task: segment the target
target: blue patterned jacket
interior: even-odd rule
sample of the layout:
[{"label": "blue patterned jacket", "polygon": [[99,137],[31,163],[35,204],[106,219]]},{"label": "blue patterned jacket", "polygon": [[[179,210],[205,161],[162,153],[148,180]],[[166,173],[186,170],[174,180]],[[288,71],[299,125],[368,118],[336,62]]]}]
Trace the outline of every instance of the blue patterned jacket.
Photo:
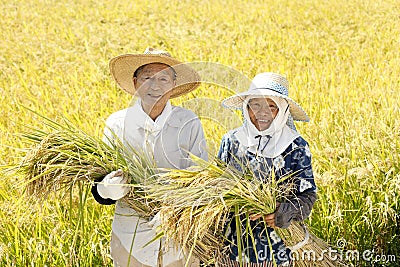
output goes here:
[{"label": "blue patterned jacket", "polygon": [[[274,158],[267,158],[253,154],[240,144],[234,134],[237,129],[229,132],[223,136],[218,154],[218,158],[242,172],[246,172],[242,168],[247,168],[254,173],[256,178],[265,181],[274,177],[270,172],[275,171],[275,180],[290,174],[295,187],[295,199],[281,203],[275,214],[275,226],[287,229],[292,221],[302,221],[308,217],[316,198],[316,190],[311,163],[311,153],[307,142],[301,137],[296,138],[286,149],[283,153]],[[251,222],[251,228],[254,236],[254,240],[242,240],[243,244],[242,256],[245,262],[262,263],[271,262],[273,258],[278,265],[290,261],[290,251],[285,245],[274,229],[266,226],[262,219]],[[235,220],[231,220],[228,224],[226,229],[227,235],[226,245],[229,249],[229,258],[234,261],[239,261],[237,242],[237,233]],[[242,225],[242,234],[246,226]]]}]

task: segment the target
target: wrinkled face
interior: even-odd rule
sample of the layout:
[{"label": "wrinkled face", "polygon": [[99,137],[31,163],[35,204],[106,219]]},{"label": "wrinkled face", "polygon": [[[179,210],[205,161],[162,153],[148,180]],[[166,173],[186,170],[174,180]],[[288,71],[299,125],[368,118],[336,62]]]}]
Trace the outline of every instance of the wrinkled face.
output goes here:
[{"label": "wrinkled face", "polygon": [[279,111],[278,107],[274,101],[268,98],[254,98],[250,99],[247,106],[250,119],[253,124],[259,131],[263,131],[269,128],[272,122],[277,115]]},{"label": "wrinkled face", "polygon": [[138,94],[141,99],[143,105],[147,107],[152,107],[157,104],[158,105],[165,105],[169,99],[171,95],[172,91],[171,90],[176,85],[174,73],[170,66],[164,64],[158,63],[152,63],[145,66],[137,72],[137,77],[133,77],[133,81]]}]

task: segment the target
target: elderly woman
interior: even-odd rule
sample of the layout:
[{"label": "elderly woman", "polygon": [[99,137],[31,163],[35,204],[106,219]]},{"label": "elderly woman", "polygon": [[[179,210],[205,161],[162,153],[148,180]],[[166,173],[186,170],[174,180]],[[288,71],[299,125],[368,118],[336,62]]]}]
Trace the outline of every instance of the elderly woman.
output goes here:
[{"label": "elderly woman", "polygon": [[[239,259],[242,258],[242,266],[291,266],[292,262],[289,248],[284,243],[274,230],[274,227],[287,228],[292,221],[303,221],[308,217],[316,199],[316,191],[311,164],[311,153],[307,143],[296,130],[292,119],[300,121],[309,121],[308,116],[298,104],[288,97],[288,81],[280,75],[273,73],[261,73],[254,78],[248,91],[228,98],[223,101],[224,107],[242,109],[245,124],[240,127],[229,132],[223,136],[218,156],[223,161],[239,170],[249,168],[254,174],[255,178],[264,181],[290,176],[295,186],[295,193],[292,198],[278,204],[275,212],[271,214],[254,214],[250,216],[254,240],[242,240],[244,249],[240,258],[238,254],[236,223],[233,219],[228,225],[227,240],[228,251],[220,261],[219,266],[240,266]],[[242,233],[246,227],[242,225]]]},{"label": "elderly woman", "polygon": [[[142,54],[126,54],[113,58],[110,62],[111,73],[118,85],[126,92],[137,97],[135,104],[129,108],[118,111],[110,115],[106,122],[106,127],[104,132],[105,142],[117,138],[126,146],[142,152],[154,159],[158,168],[167,168],[184,169],[193,164],[188,157],[190,153],[207,160],[206,145],[202,126],[198,117],[192,112],[186,109],[171,105],[169,99],[185,94],[197,88],[201,79],[195,70],[175,59],[167,52],[150,48]],[[92,194],[98,203],[107,205],[115,203],[115,213],[112,225],[111,250],[114,266],[133,267],[175,267],[184,266],[187,259],[182,251],[177,251],[172,247],[159,240],[152,242],[156,235],[157,216],[150,221],[142,218],[122,199],[129,191],[122,176],[121,171],[117,170],[107,175],[92,187]],[[199,266],[198,261],[193,261],[190,266]]]}]

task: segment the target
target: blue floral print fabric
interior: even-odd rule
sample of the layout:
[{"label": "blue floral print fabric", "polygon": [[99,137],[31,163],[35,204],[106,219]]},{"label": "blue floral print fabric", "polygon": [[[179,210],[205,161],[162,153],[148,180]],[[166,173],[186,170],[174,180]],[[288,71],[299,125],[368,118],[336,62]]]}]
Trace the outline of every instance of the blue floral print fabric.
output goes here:
[{"label": "blue floral print fabric", "polygon": [[[311,163],[311,154],[308,144],[301,136],[295,139],[286,149],[283,153],[274,158],[268,158],[256,155],[247,150],[235,137],[235,129],[223,136],[218,154],[218,158],[241,172],[245,172],[244,167],[254,174],[255,178],[263,181],[267,181],[273,177],[277,180],[282,177],[291,176],[295,187],[295,194],[297,195],[306,193],[310,191],[316,191]],[[264,263],[273,261],[278,265],[284,266],[290,262],[290,251],[273,228],[268,227],[261,219],[250,222],[254,240],[242,240],[243,248],[241,257],[244,262],[253,263]],[[237,232],[235,220],[230,220],[227,226],[226,233],[227,240],[225,245],[229,248],[229,259],[235,261],[239,261],[237,242]],[[246,226],[242,225],[241,233],[244,233]],[[275,175],[271,175],[273,171]]]}]

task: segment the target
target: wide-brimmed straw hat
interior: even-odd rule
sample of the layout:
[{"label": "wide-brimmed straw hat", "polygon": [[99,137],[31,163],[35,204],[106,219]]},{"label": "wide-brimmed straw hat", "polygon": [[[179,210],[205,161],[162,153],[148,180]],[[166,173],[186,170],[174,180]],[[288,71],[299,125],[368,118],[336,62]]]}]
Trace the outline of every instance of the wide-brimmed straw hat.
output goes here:
[{"label": "wide-brimmed straw hat", "polygon": [[152,63],[162,63],[170,66],[175,70],[176,76],[176,85],[172,90],[171,99],[187,93],[197,88],[200,84],[200,77],[198,73],[187,64],[181,62],[172,57],[168,52],[161,50],[157,50],[153,48],[147,48],[143,54],[124,54],[111,59],[109,65],[112,76],[120,87],[125,91],[132,95],[134,95],[136,91],[133,81],[133,75],[138,68],[144,65]]},{"label": "wide-brimmed straw hat", "polygon": [[227,98],[222,101],[223,106],[229,108],[242,109],[243,103],[247,97],[278,97],[287,100],[289,106],[290,112],[294,120],[307,122],[310,120],[308,116],[301,106],[295,102],[295,101],[288,97],[289,84],[285,77],[278,74],[269,72],[270,73],[261,73],[255,76],[251,83],[248,91]]}]

